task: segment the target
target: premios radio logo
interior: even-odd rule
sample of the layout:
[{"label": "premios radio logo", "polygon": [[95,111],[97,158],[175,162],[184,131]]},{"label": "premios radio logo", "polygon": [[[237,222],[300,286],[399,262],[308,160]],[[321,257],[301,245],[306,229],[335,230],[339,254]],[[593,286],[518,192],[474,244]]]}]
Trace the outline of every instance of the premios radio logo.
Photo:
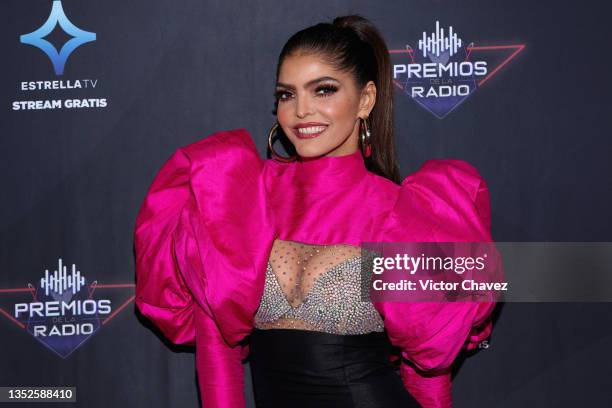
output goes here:
[{"label": "premios radio logo", "polygon": [[[134,294],[114,309],[110,289],[134,289],[134,283],[104,285],[95,281],[89,281],[73,263],[69,270],[60,257],[56,269],[51,272],[47,268],[37,284],[28,283],[27,288],[0,289],[4,299],[9,295],[18,296],[29,295],[32,299],[12,301],[11,312],[0,307],[0,313],[34,337],[38,341],[64,359],[82,345],[135,299]],[[105,296],[93,296],[99,292],[103,292]]]},{"label": "premios radio logo", "polygon": [[[79,28],[68,18],[64,10],[61,0],[54,0],[51,7],[50,14],[42,25],[33,31],[19,36],[19,43],[34,47],[47,56],[55,76],[63,76],[69,58],[77,48],[95,41],[97,37],[96,33]],[[89,92],[99,86],[99,80],[91,78],[80,78],[76,79],[33,79],[19,82],[19,91],[28,95],[25,99],[12,101],[12,110],[17,111],[60,109],[104,108],[108,105],[107,98],[84,96],[82,90]],[[66,90],[78,94],[80,97],[34,99],[29,96],[39,91],[45,92],[45,97],[49,92],[61,92]],[[71,38],[58,47],[52,44],[50,36],[55,34]]]},{"label": "premios radio logo", "polygon": [[447,31],[440,27],[440,22],[436,21],[434,33],[429,34],[424,30],[415,49],[407,44],[404,49],[390,49],[392,63],[394,84],[422,107],[441,120],[464,102],[495,75],[525,48],[525,44],[499,45],[476,45],[472,42],[467,45],[450,26]]}]

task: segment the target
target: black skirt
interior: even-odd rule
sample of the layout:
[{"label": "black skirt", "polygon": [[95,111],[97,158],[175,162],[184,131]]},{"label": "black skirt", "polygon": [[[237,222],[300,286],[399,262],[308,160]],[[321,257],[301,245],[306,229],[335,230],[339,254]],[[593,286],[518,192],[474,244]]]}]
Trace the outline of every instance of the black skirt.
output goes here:
[{"label": "black skirt", "polygon": [[250,352],[249,359],[253,381],[255,399],[257,408],[409,408],[420,406],[404,387],[399,376],[389,361],[389,342],[384,332],[376,332],[360,335],[338,335],[314,331],[290,329],[271,329],[263,330],[255,328],[250,337]]}]

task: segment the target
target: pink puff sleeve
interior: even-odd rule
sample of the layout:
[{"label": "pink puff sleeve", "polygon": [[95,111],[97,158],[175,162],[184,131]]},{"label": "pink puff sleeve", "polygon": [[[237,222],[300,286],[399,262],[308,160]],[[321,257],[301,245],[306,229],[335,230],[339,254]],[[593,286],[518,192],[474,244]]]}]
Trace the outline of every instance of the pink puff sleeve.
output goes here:
[{"label": "pink puff sleeve", "polygon": [[[490,335],[492,329],[491,316],[496,302],[492,300],[485,302],[378,302],[374,304],[384,317],[385,325],[392,344],[400,348],[403,356],[400,371],[405,386],[424,408],[451,407],[451,365],[460,351],[473,349]],[[491,242],[489,192],[485,182],[475,168],[462,160],[430,160],[424,163],[418,171],[407,177],[402,183],[397,201],[387,221],[385,239],[389,242]]]},{"label": "pink puff sleeve", "polygon": [[[208,298],[211,294],[210,281],[216,279],[214,270],[219,258],[212,255],[220,244],[212,242],[210,230],[216,221],[204,215],[202,209],[208,197],[200,186],[204,184],[219,191],[216,196],[211,192],[210,200],[231,196],[220,188],[229,184],[224,179],[230,171],[224,172],[220,162],[233,169],[259,165],[255,147],[244,131],[228,131],[214,134],[191,145],[179,148],[160,169],[147,193],[137,217],[134,238],[136,261],[136,304],[141,313],[153,322],[170,341],[177,344],[195,345],[198,380],[202,403],[207,408],[232,408],[244,406],[242,359],[247,355],[249,349],[225,338]],[[219,188],[213,187],[217,182]]]},{"label": "pink puff sleeve", "polygon": [[136,261],[136,304],[141,313],[152,321],[169,340],[176,344],[195,345],[194,300],[192,295],[180,273],[174,251],[174,241],[173,234],[177,228],[180,216],[190,197],[189,183],[190,169],[189,158],[179,149],[160,169],[148,191],[137,216],[134,237],[134,245]]}]

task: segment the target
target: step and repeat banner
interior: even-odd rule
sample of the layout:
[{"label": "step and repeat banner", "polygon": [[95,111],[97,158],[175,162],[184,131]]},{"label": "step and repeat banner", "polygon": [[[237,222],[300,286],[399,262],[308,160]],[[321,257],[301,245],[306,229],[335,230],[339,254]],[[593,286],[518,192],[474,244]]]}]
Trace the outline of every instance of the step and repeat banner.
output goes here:
[{"label": "step and repeat banner", "polygon": [[[136,213],[157,170],[176,149],[220,130],[247,128],[256,141],[262,157],[266,157],[268,131],[275,121],[273,94],[277,56],[286,40],[299,29],[342,15],[359,13],[376,24],[387,41],[393,69],[396,142],[403,178],[429,159],[456,158],[472,163],[486,180],[491,194],[493,238],[499,242],[612,242],[612,116],[609,42],[612,35],[610,7],[605,2],[396,0],[390,1],[149,1],[4,0],[0,6],[1,91],[0,124],[2,211],[0,231],[0,342],[1,346],[0,387],[68,387],[77,399],[54,406],[105,407],[199,407],[193,348],[172,345],[135,309],[133,235]],[[611,406],[612,306],[605,297],[588,301],[505,302],[496,308],[493,335],[476,354],[460,356],[454,373],[453,392],[455,407],[576,406]],[[244,365],[247,406],[254,407],[248,362]]]}]

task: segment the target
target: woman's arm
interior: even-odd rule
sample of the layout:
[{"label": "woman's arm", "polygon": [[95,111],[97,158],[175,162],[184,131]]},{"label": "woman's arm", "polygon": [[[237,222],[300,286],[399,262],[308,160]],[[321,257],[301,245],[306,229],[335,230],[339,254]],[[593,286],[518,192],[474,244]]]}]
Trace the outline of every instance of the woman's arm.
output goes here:
[{"label": "woman's arm", "polygon": [[243,367],[241,362],[242,352],[242,345],[230,347],[222,337],[214,321],[201,307],[197,306],[195,311],[196,325],[196,367],[203,408],[240,408],[245,406],[244,395]]},{"label": "woman's arm", "polygon": [[[424,408],[452,407],[451,388],[451,366],[459,352],[476,348],[477,344],[489,336],[492,329],[491,314],[495,306],[495,299],[481,302],[379,302],[374,304],[385,318],[385,326],[393,345],[401,349],[403,358],[400,368],[400,372],[405,386]],[[484,180],[475,168],[463,160],[429,160],[417,171],[403,181],[396,204],[387,221],[385,239],[389,242],[491,242],[489,190]],[[495,265],[496,270],[502,265]]]}]

